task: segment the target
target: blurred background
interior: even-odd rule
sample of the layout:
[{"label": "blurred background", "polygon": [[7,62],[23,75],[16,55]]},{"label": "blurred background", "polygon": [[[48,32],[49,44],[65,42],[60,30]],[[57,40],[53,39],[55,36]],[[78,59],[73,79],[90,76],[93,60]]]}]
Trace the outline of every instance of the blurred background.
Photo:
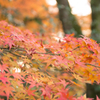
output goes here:
[{"label": "blurred background", "polygon": [[41,33],[43,36],[44,34],[49,35],[54,34],[60,37],[62,37],[66,34],[69,34],[74,33],[76,37],[78,37],[83,34],[84,35],[90,37],[94,39],[98,42],[100,42],[100,38],[99,40],[100,34],[100,0],[0,0],[0,20],[5,20],[11,24],[20,28],[21,29],[28,29],[32,31],[34,33]]}]

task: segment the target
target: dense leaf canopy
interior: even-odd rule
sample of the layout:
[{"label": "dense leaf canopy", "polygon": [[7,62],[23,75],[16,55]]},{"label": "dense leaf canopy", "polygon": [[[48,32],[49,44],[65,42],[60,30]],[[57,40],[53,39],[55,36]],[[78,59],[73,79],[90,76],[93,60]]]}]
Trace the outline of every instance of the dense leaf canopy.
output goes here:
[{"label": "dense leaf canopy", "polygon": [[65,99],[72,100],[92,100],[90,99],[86,99],[86,98],[82,96],[78,98],[76,98],[77,92],[72,93],[72,89],[74,92],[74,86],[76,86],[80,88],[80,89],[84,89],[83,85],[79,83],[90,83],[92,84],[94,82],[98,84],[100,83],[100,46],[93,40],[86,37],[78,38],[74,38],[74,34],[68,35],[67,34],[65,38],[57,40],[53,39],[53,37],[51,42],[51,38],[44,36],[40,39],[39,34],[34,34],[27,30],[22,31],[16,27],[13,26],[4,21],[1,21],[0,24],[0,92],[0,96],[6,96],[8,100],[9,99],[19,100],[17,99],[23,100],[27,99],[28,100],[67,100]]}]

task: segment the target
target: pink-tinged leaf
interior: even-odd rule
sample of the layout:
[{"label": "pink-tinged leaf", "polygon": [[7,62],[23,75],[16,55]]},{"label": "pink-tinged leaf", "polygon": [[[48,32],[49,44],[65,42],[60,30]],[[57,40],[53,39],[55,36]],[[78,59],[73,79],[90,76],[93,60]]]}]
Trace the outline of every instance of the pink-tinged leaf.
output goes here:
[{"label": "pink-tinged leaf", "polygon": [[5,99],[0,99],[0,100],[4,100]]},{"label": "pink-tinged leaf", "polygon": [[81,60],[77,58],[75,61],[75,63],[82,67],[86,67],[86,66],[83,61],[82,63]]},{"label": "pink-tinged leaf", "polygon": [[96,98],[96,100],[100,100],[100,99],[97,95]]},{"label": "pink-tinged leaf", "polygon": [[42,92],[43,97],[45,95],[49,97],[50,99],[51,97],[51,92],[52,94],[51,88],[46,85],[45,89],[42,88],[40,89]]},{"label": "pink-tinged leaf", "polygon": [[48,67],[51,63],[50,61],[48,64],[47,62],[47,65],[45,67],[45,71],[46,71]]},{"label": "pink-tinged leaf", "polygon": [[7,74],[4,72],[2,73],[0,73],[0,79],[5,85],[7,81],[7,83],[9,83],[8,78],[6,76],[10,74],[5,75]]},{"label": "pink-tinged leaf", "polygon": [[45,89],[41,88],[40,90],[42,91],[42,95],[41,93],[42,96],[46,95],[46,93]]},{"label": "pink-tinged leaf", "polygon": [[41,84],[36,82],[32,77],[31,75],[27,77],[29,78],[26,79],[26,82],[30,84],[29,89],[33,88],[34,86],[38,87],[42,85]]},{"label": "pink-tinged leaf", "polygon": [[8,68],[7,70],[8,66],[5,64],[1,65],[0,63],[0,71],[3,72],[4,72],[4,70],[8,72]]},{"label": "pink-tinged leaf", "polygon": [[60,98],[56,99],[59,100],[68,100],[61,95]]},{"label": "pink-tinged leaf", "polygon": [[29,89],[27,90],[26,91],[29,96],[33,95],[31,96],[35,96],[34,92],[37,90],[31,90]]},{"label": "pink-tinged leaf", "polygon": [[8,82],[8,78],[4,77],[0,77],[0,79],[5,85],[7,81],[8,83],[9,81]]},{"label": "pink-tinged leaf", "polygon": [[43,49],[44,46],[42,42],[42,39],[40,44]]},{"label": "pink-tinged leaf", "polygon": [[[61,99],[64,100],[68,98],[69,96],[70,98],[68,91],[69,89],[68,88],[66,89],[62,88],[61,90],[59,89],[58,88],[58,93],[55,95],[61,95],[59,96],[61,97],[56,100],[61,100]],[[63,98],[64,99],[62,99],[62,98]]]},{"label": "pink-tinged leaf", "polygon": [[56,83],[57,85],[62,84],[64,87],[65,88],[69,83],[64,80],[61,80],[60,78],[60,82]]},{"label": "pink-tinged leaf", "polygon": [[59,100],[68,100],[66,99],[70,100],[73,100],[73,96],[70,96],[68,90],[69,89],[63,89],[62,87],[62,90],[58,90],[60,91],[55,95],[60,95],[60,98],[56,99]]},{"label": "pink-tinged leaf", "polygon": [[2,96],[6,96],[6,95],[3,90],[2,91],[0,87],[0,95]]},{"label": "pink-tinged leaf", "polygon": [[14,40],[19,41],[25,41],[24,38],[25,37],[21,34],[17,34],[16,32],[12,32],[12,34],[11,35]]},{"label": "pink-tinged leaf", "polygon": [[24,79],[19,73],[15,73],[11,75],[15,78],[22,79],[24,80]]},{"label": "pink-tinged leaf", "polygon": [[15,45],[13,40],[12,40],[9,38],[4,38],[4,45],[9,45],[10,50],[11,48],[11,47]]},{"label": "pink-tinged leaf", "polygon": [[32,87],[36,86],[36,82],[34,81],[32,82],[28,82],[32,85],[29,86],[29,89],[34,88]]},{"label": "pink-tinged leaf", "polygon": [[5,84],[7,85],[2,85],[4,86],[0,87],[0,90],[3,90],[5,93],[7,97],[7,100],[9,100],[9,97],[10,95],[13,96],[13,92],[11,91],[15,91],[13,90],[15,89],[8,84]]},{"label": "pink-tinged leaf", "polygon": [[92,98],[86,98],[83,96],[81,96],[77,98],[73,98],[73,100],[95,100]]},{"label": "pink-tinged leaf", "polygon": [[[58,64],[63,64],[67,66],[69,61],[65,59],[65,58],[61,56],[59,56],[55,57],[57,56],[53,57],[56,58]],[[63,55],[63,54],[62,53],[62,55]]]}]

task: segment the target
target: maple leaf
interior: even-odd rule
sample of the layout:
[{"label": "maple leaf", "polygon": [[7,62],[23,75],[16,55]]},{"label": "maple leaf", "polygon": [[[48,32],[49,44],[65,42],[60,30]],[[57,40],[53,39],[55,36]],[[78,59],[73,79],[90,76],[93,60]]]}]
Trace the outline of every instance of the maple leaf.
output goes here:
[{"label": "maple leaf", "polygon": [[100,99],[97,95],[96,98],[96,100],[100,100]]},{"label": "maple leaf", "polygon": [[42,93],[41,95],[46,95],[46,93],[45,89],[41,88],[40,91],[41,89]]},{"label": "maple leaf", "polygon": [[8,72],[8,68],[7,70],[8,66],[5,64],[1,65],[0,63],[0,71],[3,72],[4,70]]},{"label": "maple leaf", "polygon": [[16,32],[12,32],[11,36],[14,36],[12,38],[14,39],[12,40],[21,41],[25,41],[24,36],[21,34],[17,34]]},{"label": "maple leaf", "polygon": [[4,71],[3,73],[0,73],[0,79],[5,85],[7,81],[8,84],[10,82],[7,80],[9,80],[6,76],[10,75],[8,73],[7,75]]},{"label": "maple leaf", "polygon": [[82,60],[77,58],[75,61],[75,63],[82,67],[86,67],[85,63],[80,61]]},{"label": "maple leaf", "polygon": [[62,84],[64,87],[65,88],[69,83],[64,80],[61,80],[60,78],[60,82],[56,83],[57,85]]},{"label": "maple leaf", "polygon": [[6,96],[6,95],[3,90],[2,91],[0,87],[0,96]]},{"label": "maple leaf", "polygon": [[46,85],[44,90],[44,88],[39,89],[42,91],[42,94],[40,94],[44,96],[45,95],[49,97],[50,98],[51,98],[51,94],[52,92],[50,87]]},{"label": "maple leaf", "polygon": [[34,81],[30,82],[27,82],[31,84],[29,87],[29,89],[34,88],[32,87],[36,86],[36,82]]},{"label": "maple leaf", "polygon": [[61,95],[60,98],[56,99],[59,100],[68,100]]},{"label": "maple leaf", "polygon": [[35,96],[34,92],[37,90],[31,90],[29,89],[27,90],[26,91],[29,96],[33,95],[31,96]]},{"label": "maple leaf", "polygon": [[74,100],[95,100],[92,98],[86,98],[83,96],[81,96],[76,99]]},{"label": "maple leaf", "polygon": [[13,95],[13,92],[11,91],[14,91],[14,88],[10,86],[12,85],[7,84],[5,86],[4,84],[1,88],[0,86],[0,89],[4,91],[7,97],[7,100],[8,100],[10,95],[14,96]]},{"label": "maple leaf", "polygon": [[15,45],[13,40],[8,38],[4,38],[3,41],[4,39],[4,45],[9,45],[9,49],[11,49],[12,46],[16,46]]},{"label": "maple leaf", "polygon": [[8,82],[8,78],[4,77],[0,77],[0,79],[5,85],[7,81],[8,83],[9,81]]},{"label": "maple leaf", "polygon": [[24,79],[20,74],[16,72],[17,73],[15,73],[11,75],[15,78],[22,79],[24,80]]},{"label": "maple leaf", "polygon": [[64,100],[68,99],[69,100],[73,100],[73,98],[74,97],[70,96],[69,95],[68,89],[63,89],[63,88],[60,90],[58,89],[59,92],[55,95],[60,95],[60,97],[56,100]]}]

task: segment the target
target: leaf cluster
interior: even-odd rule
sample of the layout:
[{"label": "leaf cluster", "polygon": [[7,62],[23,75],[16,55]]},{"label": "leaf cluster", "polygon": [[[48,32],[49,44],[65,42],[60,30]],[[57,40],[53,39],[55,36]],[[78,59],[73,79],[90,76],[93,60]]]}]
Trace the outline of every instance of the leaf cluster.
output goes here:
[{"label": "leaf cluster", "polygon": [[37,35],[33,34],[29,31],[28,30],[22,31],[4,21],[1,21],[0,24],[0,97],[6,96],[7,100],[11,99],[12,100],[61,100],[90,100],[82,96],[78,98],[76,98],[77,93],[72,93],[71,91],[74,85],[75,86],[76,86],[83,89],[85,88],[78,82],[83,83],[95,83],[99,84],[100,82],[100,46],[93,40],[86,37],[78,38],[78,39],[73,36],[73,34],[69,35],[66,35],[66,37],[58,42],[54,40],[52,40],[48,38],[47,42],[49,43],[45,42],[45,38],[41,39]]}]

